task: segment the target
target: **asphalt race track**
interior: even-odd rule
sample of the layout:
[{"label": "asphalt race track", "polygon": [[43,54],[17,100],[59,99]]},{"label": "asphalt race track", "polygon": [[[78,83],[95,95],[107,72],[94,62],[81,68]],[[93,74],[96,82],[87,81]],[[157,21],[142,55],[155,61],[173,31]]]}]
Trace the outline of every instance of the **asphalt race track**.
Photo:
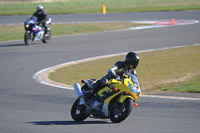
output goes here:
[{"label": "asphalt race track", "polygon": [[[139,107],[134,109],[130,116],[123,122],[119,124],[112,124],[110,120],[88,119],[83,122],[74,122],[71,118],[70,113],[70,109],[76,97],[75,92],[70,90],[61,89],[48,86],[39,83],[32,79],[33,74],[42,69],[70,61],[83,59],[96,56],[125,52],[175,46],[200,44],[200,23],[197,24],[140,30],[126,30],[111,32],[106,32],[90,34],[55,37],[47,44],[43,44],[39,42],[29,46],[25,46],[23,40],[4,42],[0,42],[0,133],[76,133],[80,132],[85,133],[98,133],[107,132],[119,133],[123,132],[156,133],[199,133],[200,129],[200,100],[181,100],[141,97],[138,101]],[[136,20],[164,20],[173,18],[177,19],[200,20],[200,11],[188,11],[186,12],[155,12],[108,14],[104,15],[100,14],[64,15],[51,15],[54,22],[72,22],[95,21],[113,21]],[[26,16],[0,16],[0,24],[19,24],[24,22]]]}]

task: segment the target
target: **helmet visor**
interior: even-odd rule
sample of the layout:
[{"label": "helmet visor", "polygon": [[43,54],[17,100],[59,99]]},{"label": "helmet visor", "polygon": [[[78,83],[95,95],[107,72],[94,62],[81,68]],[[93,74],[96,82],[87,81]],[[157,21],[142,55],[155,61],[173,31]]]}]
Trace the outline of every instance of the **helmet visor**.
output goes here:
[{"label": "helmet visor", "polygon": [[129,69],[134,69],[138,66],[139,60],[129,60],[127,61],[126,62],[126,63]]}]

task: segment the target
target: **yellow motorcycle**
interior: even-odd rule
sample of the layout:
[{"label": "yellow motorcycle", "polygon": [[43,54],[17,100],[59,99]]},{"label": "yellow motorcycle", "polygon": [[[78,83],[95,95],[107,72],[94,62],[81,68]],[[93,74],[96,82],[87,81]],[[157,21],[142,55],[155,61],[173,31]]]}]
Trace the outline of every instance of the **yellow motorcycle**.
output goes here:
[{"label": "yellow motorcycle", "polygon": [[131,112],[133,108],[133,106],[137,107],[138,106],[136,102],[139,96],[140,98],[141,94],[141,91],[139,82],[136,76],[128,73],[123,75],[124,78],[119,80],[115,79],[111,79],[105,87],[97,92],[95,95],[91,95],[92,85],[98,80],[94,79],[90,79],[86,81],[82,80],[83,86],[81,87],[79,83],[75,83],[74,86],[73,86],[78,97],[77,99],[72,106],[71,111],[71,117],[76,121],[82,121],[89,117],[94,118],[106,119],[110,118],[110,120],[114,123],[119,123],[126,119],[129,115]]}]

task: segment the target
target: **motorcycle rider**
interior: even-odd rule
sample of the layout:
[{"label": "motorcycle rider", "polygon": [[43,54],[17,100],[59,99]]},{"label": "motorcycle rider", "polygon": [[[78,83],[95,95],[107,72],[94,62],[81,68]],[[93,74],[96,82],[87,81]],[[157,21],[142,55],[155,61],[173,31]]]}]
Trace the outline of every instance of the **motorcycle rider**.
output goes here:
[{"label": "motorcycle rider", "polygon": [[47,24],[48,19],[49,19],[47,14],[44,10],[44,7],[42,5],[38,5],[37,7],[37,11],[33,13],[33,16],[37,17],[37,19],[38,25],[42,24],[42,25],[45,29],[45,33],[44,34],[48,33],[47,32],[47,27],[48,29]]},{"label": "motorcycle rider", "polygon": [[109,69],[107,75],[102,78],[99,80],[97,80],[97,82],[93,84],[93,88],[92,93],[93,94],[97,92],[105,86],[107,85],[108,81],[108,80],[113,79],[120,79],[122,78],[124,73],[131,73],[137,76],[137,74],[135,70],[137,67],[139,63],[139,57],[137,53],[133,52],[130,52],[126,55],[125,60],[126,61],[119,61],[115,63],[113,67]]}]

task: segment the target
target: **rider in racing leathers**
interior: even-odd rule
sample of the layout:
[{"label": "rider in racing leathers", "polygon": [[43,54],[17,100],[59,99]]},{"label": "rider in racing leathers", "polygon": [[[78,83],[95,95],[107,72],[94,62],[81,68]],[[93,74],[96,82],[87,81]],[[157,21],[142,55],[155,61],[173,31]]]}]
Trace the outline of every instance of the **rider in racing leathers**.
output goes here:
[{"label": "rider in racing leathers", "polygon": [[44,7],[42,5],[38,5],[37,7],[37,11],[35,12],[34,12],[33,16],[37,17],[38,21],[37,19],[38,24],[42,24],[42,25],[45,29],[45,35],[47,32],[47,27],[48,29],[46,21],[47,23],[48,20],[48,16],[46,12],[44,11]]},{"label": "rider in racing leathers", "polygon": [[97,81],[97,82],[93,84],[93,89],[92,94],[96,93],[97,92],[106,85],[107,85],[108,81],[108,80],[113,79],[115,79],[123,77],[123,74],[126,73],[131,73],[137,76],[137,74],[135,70],[139,63],[139,57],[137,53],[133,52],[129,52],[126,56],[125,61],[120,61],[116,62],[114,66],[108,70],[108,71],[107,75],[102,78],[102,79]]}]

